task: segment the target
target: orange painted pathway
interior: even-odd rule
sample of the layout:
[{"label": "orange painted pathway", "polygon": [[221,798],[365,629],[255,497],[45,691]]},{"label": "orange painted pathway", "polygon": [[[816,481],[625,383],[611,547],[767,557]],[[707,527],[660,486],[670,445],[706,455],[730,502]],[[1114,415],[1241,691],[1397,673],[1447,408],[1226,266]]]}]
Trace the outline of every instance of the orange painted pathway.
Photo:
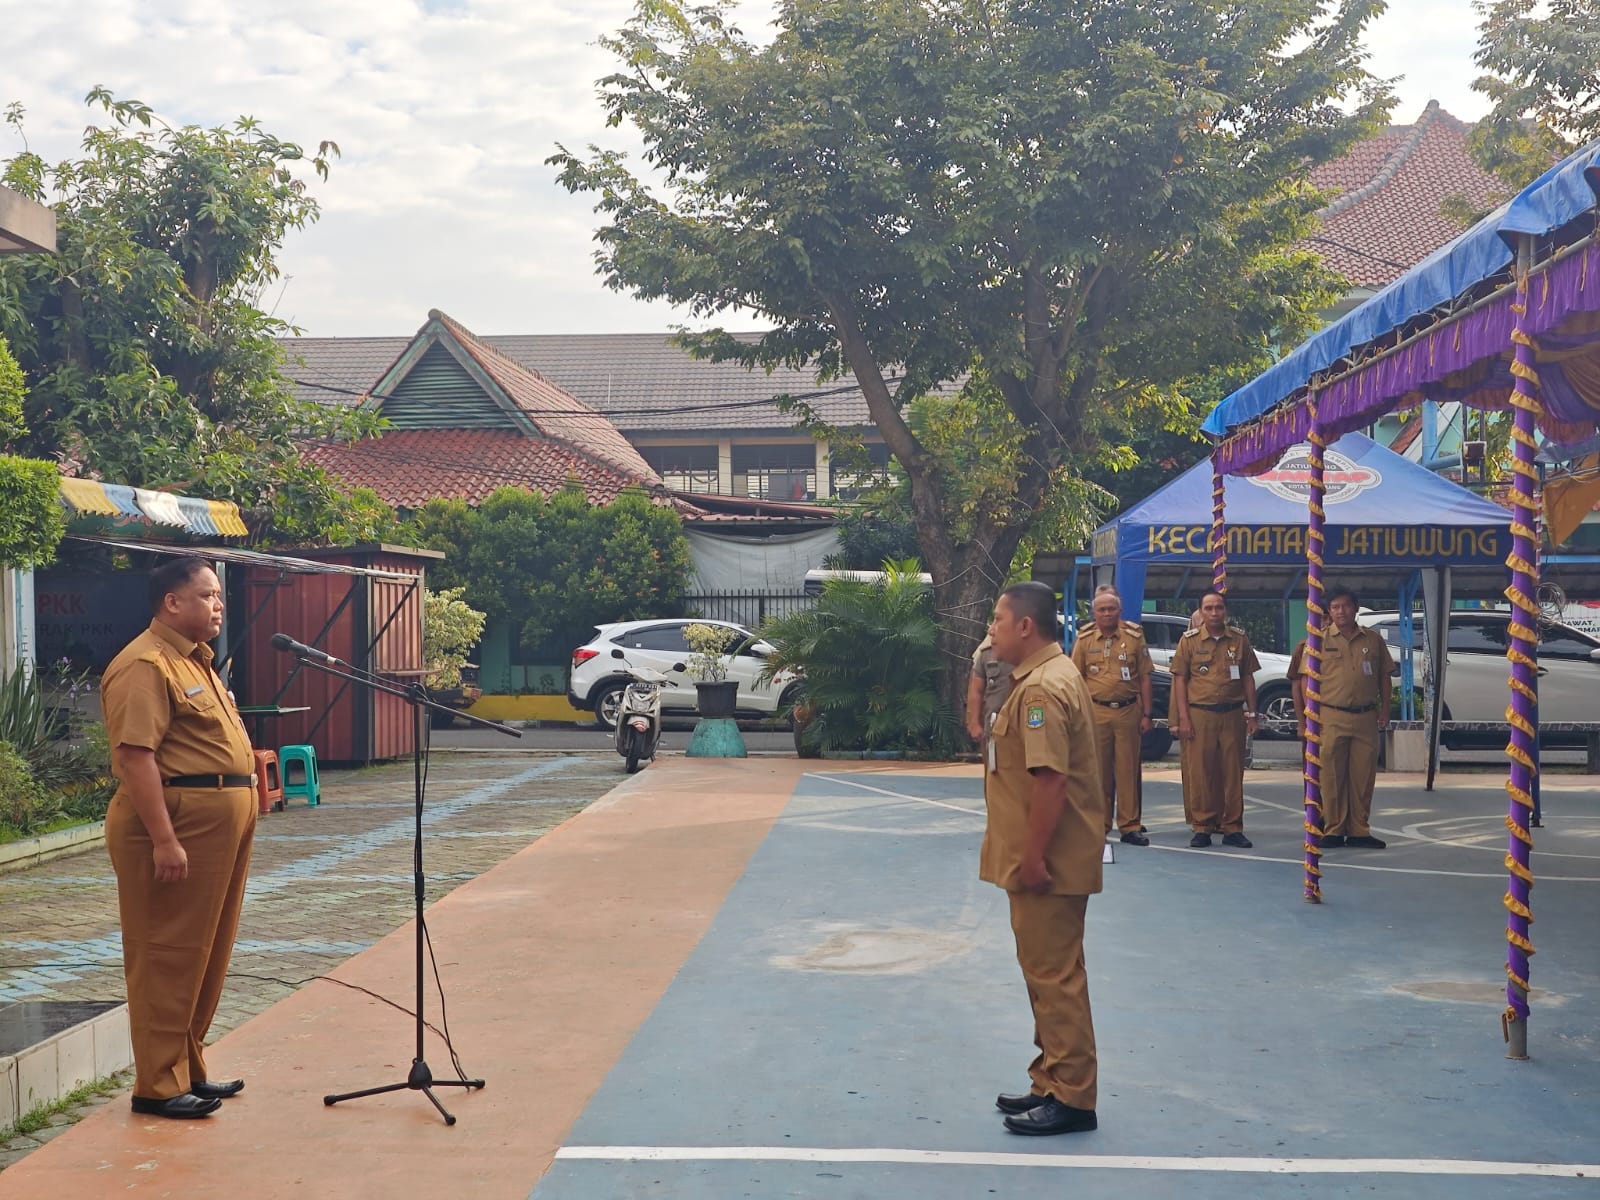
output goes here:
[{"label": "orange painted pathway", "polygon": [[[459,1122],[448,1128],[422,1094],[404,1091],[324,1107],[322,1096],[404,1080],[415,1048],[411,1018],[360,993],[325,982],[312,983],[221,1039],[210,1057],[221,1078],[245,1076],[248,1089],[211,1119],[183,1122],[137,1117],[121,1102],[106,1106],[0,1176],[0,1199],[194,1196],[201,1191],[251,1200],[290,1196],[527,1198],[569,1129],[706,930],[808,766],[794,760],[670,759],[658,763],[520,853],[429,907],[429,927],[447,992],[450,1031],[467,1072],[487,1078],[487,1089],[440,1088],[437,1093]],[[332,973],[409,1006],[413,1000],[414,928],[409,924]],[[453,1074],[443,1042],[430,1033],[425,1056],[436,1078]],[[428,1015],[437,1025],[440,1012],[430,984]]]}]

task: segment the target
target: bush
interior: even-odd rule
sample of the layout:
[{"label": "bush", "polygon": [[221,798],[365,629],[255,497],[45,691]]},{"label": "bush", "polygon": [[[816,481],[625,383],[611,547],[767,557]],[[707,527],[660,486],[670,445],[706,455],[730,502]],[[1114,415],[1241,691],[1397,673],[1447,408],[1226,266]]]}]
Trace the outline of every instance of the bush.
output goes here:
[{"label": "bush", "polygon": [[0,825],[25,836],[38,832],[61,814],[60,798],[50,795],[36,780],[27,762],[15,747],[8,742],[0,741]]},{"label": "bush", "polygon": [[954,715],[938,699],[936,684],[943,665],[937,649],[931,590],[919,580],[920,566],[915,560],[885,563],[882,581],[829,580],[813,608],[768,621],[761,634],[776,647],[763,672],[768,679],[786,667],[803,674],[804,697],[800,704],[801,748],[893,750],[948,754],[955,746]]},{"label": "bush", "polygon": [[693,653],[685,666],[691,677],[697,681],[713,683],[725,681],[729,663],[729,651],[740,634],[730,626],[693,623],[683,627],[684,638]]},{"label": "bush", "polygon": [[[66,672],[47,682],[42,671],[32,671],[24,663],[0,684],[0,741],[21,764],[24,775],[9,773],[5,799],[0,799],[0,821],[19,834],[30,834],[64,815],[86,822],[103,818],[117,785],[110,773],[110,754],[105,726],[95,721],[75,731],[71,720],[62,716],[81,692],[92,685],[85,675]],[[51,704],[52,697],[61,701],[65,708]]]}]

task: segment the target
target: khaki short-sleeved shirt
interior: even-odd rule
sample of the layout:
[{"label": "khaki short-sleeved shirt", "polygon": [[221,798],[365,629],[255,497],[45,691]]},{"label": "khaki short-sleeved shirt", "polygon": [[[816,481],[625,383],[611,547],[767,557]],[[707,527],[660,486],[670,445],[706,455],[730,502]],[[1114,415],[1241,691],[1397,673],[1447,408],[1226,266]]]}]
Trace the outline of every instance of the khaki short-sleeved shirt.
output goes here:
[{"label": "khaki short-sleeved shirt", "polygon": [[[1369,704],[1386,705],[1390,694],[1390,679],[1395,672],[1393,660],[1387,645],[1375,631],[1360,626],[1348,638],[1331,624],[1322,634],[1321,678],[1319,692],[1323,703],[1346,708],[1359,708]],[[1303,675],[1307,644],[1302,640],[1292,656],[1287,676],[1293,680]]]},{"label": "khaki short-sleeved shirt", "polygon": [[101,680],[102,705],[110,744],[153,749],[162,780],[178,776],[210,774],[250,775],[255,768],[252,749],[240,716],[212,667],[212,648],[190,641],[157,620],[113,658]]},{"label": "khaki short-sleeved shirt", "polygon": [[1120,621],[1116,630],[1106,635],[1093,623],[1081,627],[1072,652],[1072,660],[1084,678],[1093,700],[1108,702],[1128,702],[1139,698],[1141,680],[1149,676],[1153,667],[1141,626],[1135,622]]},{"label": "khaki short-sleeved shirt", "polygon": [[1009,694],[1012,684],[1011,666],[996,659],[993,653],[990,639],[986,635],[973,654],[973,674],[983,679],[983,727],[988,730],[992,716],[997,713]]},{"label": "khaki short-sleeved shirt", "polygon": [[1031,807],[1032,768],[1049,768],[1065,776],[1067,799],[1045,855],[1055,894],[1084,895],[1101,891],[1104,808],[1090,699],[1082,677],[1059,646],[1051,644],[1032,655],[1012,671],[1013,687],[993,722],[991,755],[985,772],[986,830],[980,856],[980,878],[1012,892],[1020,889],[1020,865],[1027,842],[1028,815]]},{"label": "khaki short-sleeved shirt", "polygon": [[1244,680],[1254,675],[1261,665],[1243,629],[1229,625],[1220,637],[1210,637],[1203,628],[1186,632],[1180,639],[1170,667],[1173,677],[1185,679],[1188,702],[1199,704],[1231,704],[1245,700]]}]

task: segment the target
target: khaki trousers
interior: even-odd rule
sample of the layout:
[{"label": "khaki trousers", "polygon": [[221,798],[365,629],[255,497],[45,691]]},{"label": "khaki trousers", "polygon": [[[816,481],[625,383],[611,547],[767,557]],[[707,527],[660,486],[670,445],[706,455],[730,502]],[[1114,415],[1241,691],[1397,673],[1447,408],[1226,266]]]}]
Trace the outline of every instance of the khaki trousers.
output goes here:
[{"label": "khaki trousers", "polygon": [[1243,765],[1246,740],[1246,724],[1242,708],[1219,714],[1190,705],[1190,718],[1195,736],[1186,748],[1185,809],[1192,828],[1197,832],[1243,832]]},{"label": "khaki trousers", "polygon": [[1042,895],[1008,892],[1018,960],[1026,984],[1035,1022],[1035,1044],[1040,1051],[1029,1067],[1032,1091],[1077,1108],[1095,1109],[1097,1096],[1097,1060],[1083,949],[1087,895]]},{"label": "khaki trousers", "polygon": [[1106,806],[1105,830],[1109,833],[1114,824],[1123,833],[1138,831],[1142,819],[1142,801],[1140,707],[1136,702],[1115,710],[1097,703],[1093,705],[1096,740]]},{"label": "khaki trousers", "polygon": [[1346,713],[1323,705],[1321,711],[1322,734],[1321,779],[1325,834],[1363,837],[1370,836],[1370,820],[1379,746],[1376,710],[1364,713]]},{"label": "khaki trousers", "polygon": [[257,813],[254,789],[168,789],[164,792],[168,813],[189,861],[186,880],[159,884],[154,878],[152,839],[122,790],[113,799],[107,815],[106,841],[117,878],[132,1049],[136,1072],[133,1095],[151,1099],[168,1099],[188,1091],[194,1082],[208,1079],[202,1048],[220,999],[239,922]]}]

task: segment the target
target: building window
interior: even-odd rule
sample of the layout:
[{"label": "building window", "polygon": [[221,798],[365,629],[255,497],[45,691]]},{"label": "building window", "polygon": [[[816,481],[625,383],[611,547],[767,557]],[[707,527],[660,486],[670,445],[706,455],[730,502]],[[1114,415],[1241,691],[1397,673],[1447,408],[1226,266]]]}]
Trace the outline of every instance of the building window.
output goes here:
[{"label": "building window", "polygon": [[716,494],[720,492],[718,473],[718,449],[716,445],[685,445],[681,446],[648,446],[639,448],[640,454],[661,477],[668,487],[683,492],[705,494]]},{"label": "building window", "polygon": [[853,455],[855,463],[841,463],[831,466],[831,489],[834,496],[843,499],[851,499],[874,486],[888,482],[890,454],[886,444],[867,444],[864,448],[871,466],[867,469],[855,469],[859,463],[859,457]]},{"label": "building window", "polygon": [[814,441],[800,444],[757,445],[735,445],[732,449],[732,464],[735,494],[758,498],[787,501],[813,500],[816,496],[816,453]]}]

